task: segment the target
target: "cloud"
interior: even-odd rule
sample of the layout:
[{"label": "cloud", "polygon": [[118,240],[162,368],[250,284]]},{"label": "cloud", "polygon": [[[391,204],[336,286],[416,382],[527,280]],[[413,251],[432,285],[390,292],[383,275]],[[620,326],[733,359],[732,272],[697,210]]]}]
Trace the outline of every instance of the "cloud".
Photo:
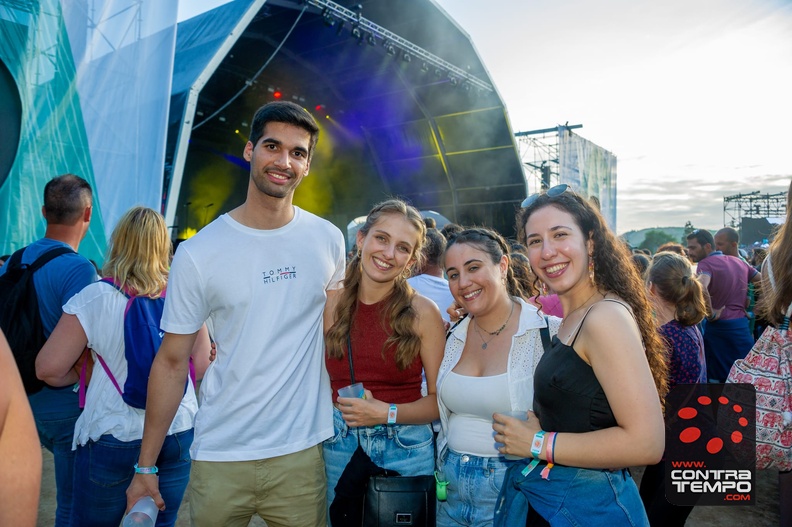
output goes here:
[{"label": "cloud", "polygon": [[622,232],[650,227],[665,226],[682,226],[689,220],[696,226],[707,228],[719,228],[733,219],[728,210],[724,213],[724,197],[746,194],[757,191],[763,194],[774,194],[788,190],[792,175],[765,174],[738,181],[703,181],[693,178],[675,180],[671,186],[666,179],[640,180],[632,183],[628,189],[619,189],[617,200],[617,231]]}]

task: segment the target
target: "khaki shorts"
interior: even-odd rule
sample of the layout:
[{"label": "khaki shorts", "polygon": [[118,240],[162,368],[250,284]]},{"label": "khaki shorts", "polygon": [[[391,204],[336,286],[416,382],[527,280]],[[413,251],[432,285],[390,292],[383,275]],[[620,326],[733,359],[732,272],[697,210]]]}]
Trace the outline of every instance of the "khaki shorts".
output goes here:
[{"label": "khaki shorts", "polygon": [[327,515],[325,469],[320,444],[299,452],[269,459],[233,462],[192,461],[189,494],[191,520],[194,527],[247,527],[252,515],[257,514],[267,522],[268,527],[325,527]]}]

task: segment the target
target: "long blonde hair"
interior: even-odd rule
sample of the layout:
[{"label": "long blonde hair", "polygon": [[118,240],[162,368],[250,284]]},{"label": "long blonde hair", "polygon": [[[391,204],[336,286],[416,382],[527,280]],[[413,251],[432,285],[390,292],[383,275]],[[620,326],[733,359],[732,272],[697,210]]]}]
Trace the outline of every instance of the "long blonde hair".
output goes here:
[{"label": "long blonde hair", "polygon": [[112,278],[121,285],[132,290],[135,294],[154,298],[159,297],[166,288],[172,247],[164,218],[157,212],[149,208],[137,206],[126,212],[119,220],[112,234],[108,249],[108,255],[102,270],[103,276]]},{"label": "long blonde hair", "polygon": [[[384,349],[396,345],[395,360],[398,368],[402,370],[408,367],[420,352],[421,341],[413,326],[418,314],[411,305],[415,292],[406,281],[410,266],[403,273],[395,279],[393,289],[387,298],[387,306],[383,312],[383,319],[389,321],[391,331],[385,343]],[[362,272],[360,249],[347,265],[344,282],[344,287],[335,310],[335,322],[326,335],[327,355],[332,358],[340,359],[345,357],[345,348],[356,310]],[[419,234],[411,256],[419,266],[426,233],[426,227],[419,212],[413,207],[398,199],[391,199],[378,204],[369,213],[364,224],[359,231],[365,236],[383,215],[399,215],[405,218],[415,227]]]}]

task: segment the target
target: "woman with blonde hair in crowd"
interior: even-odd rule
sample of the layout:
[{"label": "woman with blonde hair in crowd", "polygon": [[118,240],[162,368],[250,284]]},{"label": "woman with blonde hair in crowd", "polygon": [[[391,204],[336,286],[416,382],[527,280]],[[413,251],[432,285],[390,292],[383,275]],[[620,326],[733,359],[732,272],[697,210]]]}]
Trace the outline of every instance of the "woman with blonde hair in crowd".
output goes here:
[{"label": "woman with blonde hair in crowd", "polygon": [[[434,447],[432,423],[438,416],[435,386],[444,343],[444,325],[438,307],[430,300],[416,293],[407,282],[412,267],[421,256],[426,227],[418,211],[401,200],[391,199],[376,205],[369,213],[356,238],[357,251],[347,266],[342,293],[336,296],[335,303],[327,305],[325,318],[327,356],[326,361],[334,396],[334,436],[323,443],[327,480],[328,506],[332,504],[338,480],[359,443],[375,464],[405,476],[432,475],[434,468]],[[338,390],[351,384],[350,359],[356,383],[363,383],[365,398],[336,397]],[[421,395],[422,369],[425,370],[428,392],[426,396]]]},{"label": "woman with blonde hair in crowd", "polygon": [[[84,411],[76,423],[73,448],[77,450],[75,464],[75,491],[73,509],[73,523],[82,527],[100,526],[117,527],[127,507],[126,490],[136,470],[158,470],[159,486],[167,507],[157,517],[157,527],[174,525],[190,473],[190,448],[193,437],[193,422],[197,407],[195,391],[189,378],[184,397],[172,423],[155,467],[137,467],[146,410],[128,405],[104,367],[95,367],[87,390]],[[163,297],[165,293],[171,254],[171,243],[163,216],[150,208],[136,207],[123,214],[112,234],[102,274],[113,282],[100,281],[87,286],[63,307],[64,313],[36,360],[38,377],[54,386],[65,386],[76,383],[80,377],[75,365],[86,346],[91,349],[93,359],[101,356],[118,386],[125,386],[129,370],[125,350],[124,320],[128,298],[119,288],[131,296]],[[196,375],[200,378],[208,365],[210,345],[205,326],[199,333],[193,352]]]},{"label": "woman with blonde hair in crowd", "polygon": [[534,411],[526,422],[496,414],[494,428],[503,453],[529,458],[509,468],[496,512],[495,526],[524,525],[529,506],[552,524],[610,525],[646,525],[647,517],[636,486],[627,467],[659,462],[664,448],[663,399],[667,390],[665,349],[655,327],[644,284],[630,260],[630,253],[608,228],[600,212],[564,184],[526,199],[517,217],[519,241],[524,244],[536,279],[558,294],[565,318],[552,344],[538,364],[534,378]]},{"label": "woman with blonde hair in crowd", "polygon": [[[647,289],[660,333],[667,345],[669,370],[669,389],[679,384],[707,383],[703,338],[697,325],[706,317],[706,305],[703,294],[703,287],[695,277],[690,261],[685,257],[673,252],[659,252],[654,257],[647,271]],[[646,509],[650,525],[657,527],[683,526],[694,506],[671,505],[665,497],[665,460],[647,467],[641,479],[640,493]]]},{"label": "woman with blonde hair in crowd", "polygon": [[[493,416],[496,412],[514,412],[524,417],[532,406],[534,370],[543,352],[540,328],[547,328],[548,323],[535,306],[525,301],[515,276],[505,240],[495,232],[482,227],[463,230],[450,239],[444,257],[444,267],[456,304],[467,312],[467,317],[453,329],[446,343],[445,354],[438,376],[437,389],[441,420],[441,433],[438,439],[438,472],[446,483],[447,500],[438,502],[437,525],[441,527],[468,526],[484,527],[492,525],[497,498],[507,470],[514,462],[497,450],[492,430]],[[550,317],[546,338],[557,331],[560,320]]]}]

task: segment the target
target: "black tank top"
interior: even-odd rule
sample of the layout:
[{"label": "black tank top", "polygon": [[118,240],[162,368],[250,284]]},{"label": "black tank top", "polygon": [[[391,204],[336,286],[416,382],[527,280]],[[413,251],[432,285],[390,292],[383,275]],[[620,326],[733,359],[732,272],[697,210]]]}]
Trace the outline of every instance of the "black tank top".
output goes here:
[{"label": "black tank top", "polygon": [[[590,365],[585,362],[575,351],[573,345],[588,314],[594,303],[586,312],[578,327],[570,345],[565,345],[554,335],[551,348],[544,353],[535,370],[534,387],[534,411],[540,420],[541,428],[546,431],[581,433],[617,426],[616,421],[606,396]],[[613,299],[603,299],[623,304],[623,302]]]}]

